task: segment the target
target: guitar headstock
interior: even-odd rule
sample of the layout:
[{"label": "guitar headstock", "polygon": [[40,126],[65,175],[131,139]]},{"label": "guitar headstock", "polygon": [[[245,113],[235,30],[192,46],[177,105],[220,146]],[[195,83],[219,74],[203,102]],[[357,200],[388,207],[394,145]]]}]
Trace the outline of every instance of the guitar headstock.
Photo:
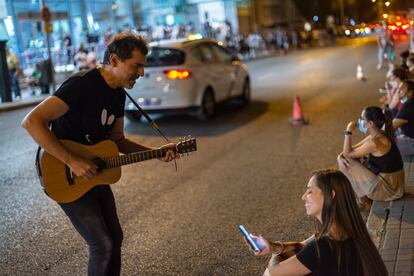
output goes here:
[{"label": "guitar headstock", "polygon": [[189,135],[190,136],[183,137],[179,139],[179,141],[176,146],[177,152],[178,153],[182,156],[186,154],[188,155],[192,152],[197,150],[197,148],[196,139],[192,137]]}]

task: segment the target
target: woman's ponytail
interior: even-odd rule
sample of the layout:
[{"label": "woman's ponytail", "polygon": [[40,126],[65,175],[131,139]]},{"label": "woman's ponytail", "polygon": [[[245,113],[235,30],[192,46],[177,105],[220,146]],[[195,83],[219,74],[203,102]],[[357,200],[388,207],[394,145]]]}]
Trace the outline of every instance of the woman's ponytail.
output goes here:
[{"label": "woman's ponytail", "polygon": [[395,136],[392,123],[393,117],[389,109],[383,109],[384,119],[384,128],[386,135],[391,141],[395,141]]}]

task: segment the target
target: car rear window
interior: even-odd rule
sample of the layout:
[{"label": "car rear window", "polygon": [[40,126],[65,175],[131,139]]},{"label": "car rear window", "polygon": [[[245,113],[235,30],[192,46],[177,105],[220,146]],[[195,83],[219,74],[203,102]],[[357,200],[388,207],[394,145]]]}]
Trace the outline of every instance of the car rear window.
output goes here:
[{"label": "car rear window", "polygon": [[147,62],[146,67],[169,66],[176,65],[180,65],[184,63],[185,59],[185,53],[181,51],[176,49],[166,48],[156,47],[151,47],[147,56]]}]

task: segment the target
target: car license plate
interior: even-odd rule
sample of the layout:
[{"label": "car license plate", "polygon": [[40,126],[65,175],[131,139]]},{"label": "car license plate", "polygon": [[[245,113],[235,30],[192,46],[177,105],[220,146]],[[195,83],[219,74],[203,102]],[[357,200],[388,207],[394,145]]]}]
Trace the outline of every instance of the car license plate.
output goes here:
[{"label": "car license plate", "polygon": [[147,106],[157,106],[161,105],[161,99],[156,97],[152,97],[150,98],[145,98],[145,99],[142,105]]}]

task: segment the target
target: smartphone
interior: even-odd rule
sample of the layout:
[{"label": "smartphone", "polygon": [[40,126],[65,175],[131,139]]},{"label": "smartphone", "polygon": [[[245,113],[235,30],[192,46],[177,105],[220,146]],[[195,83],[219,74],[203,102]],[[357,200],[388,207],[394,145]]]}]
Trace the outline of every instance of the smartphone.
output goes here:
[{"label": "smartphone", "polygon": [[254,241],[250,235],[244,227],[243,225],[239,225],[239,229],[242,233],[248,242],[252,247],[255,252],[259,252],[261,251],[259,247]]},{"label": "smartphone", "polygon": [[380,89],[379,87],[379,93],[387,93],[387,89],[385,87],[381,87]]}]

